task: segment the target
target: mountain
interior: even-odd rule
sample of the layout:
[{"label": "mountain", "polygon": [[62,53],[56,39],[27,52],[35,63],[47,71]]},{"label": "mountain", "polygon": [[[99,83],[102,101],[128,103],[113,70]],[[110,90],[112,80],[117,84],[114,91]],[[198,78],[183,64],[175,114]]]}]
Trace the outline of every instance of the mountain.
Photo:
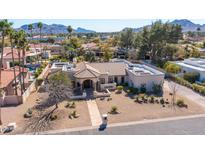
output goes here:
[{"label": "mountain", "polygon": [[192,31],[197,31],[197,28],[199,28],[202,30],[200,31],[205,31],[205,24],[201,25],[200,24],[196,24],[190,21],[191,20],[184,19],[180,19],[182,20],[175,20],[169,23],[174,24],[176,24],[181,25],[181,26],[183,30],[183,32]]},{"label": "mountain", "polygon": [[[45,34],[63,34],[67,33],[67,26],[59,24],[54,24],[48,25],[43,23],[42,33]],[[96,32],[92,30],[88,30],[80,27],[76,28],[78,29],[74,29],[74,32],[77,33],[96,33]],[[19,28],[16,29],[19,30],[23,30],[27,32],[27,33],[31,33],[30,32],[28,29],[28,24],[24,25],[23,25]],[[34,26],[33,33],[39,33],[39,30],[37,25],[39,24],[37,23],[33,23],[33,28]]]},{"label": "mountain", "polygon": [[[197,31],[197,28],[200,28],[202,32],[205,32],[205,24],[201,25],[200,24],[196,24],[190,21],[191,20],[184,19],[180,19],[182,20],[175,20],[169,23],[172,24],[176,24],[181,25],[183,33],[184,32],[193,31],[193,32]],[[143,30],[143,27],[138,27],[140,28],[132,28],[134,32],[139,32]],[[146,25],[148,28],[152,26],[150,25]],[[122,29],[124,30],[128,28],[129,27]]]}]

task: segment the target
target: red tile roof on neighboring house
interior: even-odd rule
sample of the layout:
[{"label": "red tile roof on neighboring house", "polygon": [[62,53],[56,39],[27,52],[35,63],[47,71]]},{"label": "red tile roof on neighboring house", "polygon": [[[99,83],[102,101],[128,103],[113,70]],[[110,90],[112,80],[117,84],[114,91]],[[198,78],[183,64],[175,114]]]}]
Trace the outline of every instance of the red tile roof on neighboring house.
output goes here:
[{"label": "red tile roof on neighboring house", "polygon": [[[1,74],[2,72],[1,81],[1,85],[0,86],[3,87],[7,87],[14,79],[14,77],[13,68],[9,69],[2,70]],[[16,66],[16,76],[17,76],[21,73],[19,71],[19,67]],[[28,72],[29,71],[25,68],[24,67],[24,72]],[[21,69],[22,71],[22,66]]]},{"label": "red tile roof on neighboring house", "polygon": [[83,44],[82,45],[83,48],[86,49],[96,49],[97,48],[97,44],[92,42],[91,43]]},{"label": "red tile roof on neighboring house", "polygon": [[[12,58],[12,54],[11,49],[10,47],[5,47],[4,50],[3,58],[4,60],[7,59],[11,59]],[[14,55],[14,59],[18,59],[19,58],[18,54],[18,50],[15,48],[13,49]],[[23,53],[21,49],[20,54],[20,58],[24,57],[23,56]],[[30,51],[26,51],[26,53],[25,57],[29,55],[30,53]]]}]

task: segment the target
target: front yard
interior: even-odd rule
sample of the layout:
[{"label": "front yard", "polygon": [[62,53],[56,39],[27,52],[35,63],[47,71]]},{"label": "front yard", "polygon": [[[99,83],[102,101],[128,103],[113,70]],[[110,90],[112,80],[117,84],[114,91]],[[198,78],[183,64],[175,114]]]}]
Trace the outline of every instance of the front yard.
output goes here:
[{"label": "front yard", "polygon": [[[176,97],[178,97],[175,99],[183,99],[185,104],[188,105],[188,108],[181,108],[175,105],[175,106],[171,105],[171,103],[163,105],[159,103],[158,105],[155,101],[155,103],[141,103],[135,102],[135,99],[126,95],[126,94],[123,90],[122,94],[117,94],[113,91],[111,95],[112,100],[103,99],[105,100],[98,99],[96,100],[100,113],[103,114],[110,112],[111,108],[114,106],[116,106],[119,112],[118,114],[108,114],[108,123],[114,123],[125,122],[142,120],[151,119],[163,118],[168,117],[181,116],[205,113],[205,109],[195,103],[190,101],[187,99],[177,95]],[[165,100],[168,99],[170,103],[171,101],[171,96],[169,95],[170,91],[166,88],[164,86],[164,92],[163,96]]]},{"label": "front yard", "polygon": [[[42,131],[53,130],[69,128],[80,127],[91,126],[91,123],[89,115],[88,108],[86,102],[82,100],[83,101],[74,101],[75,103],[75,108],[66,108],[67,101],[61,102],[59,105],[58,109],[55,110],[53,114],[57,116],[57,119],[50,121],[49,127],[45,128],[47,129],[42,129]],[[17,129],[11,134],[27,133],[35,131],[27,125],[29,125],[34,122],[32,118],[33,118],[37,117],[37,113],[39,113],[33,110],[32,117],[30,118],[24,118],[24,114],[27,112],[28,108],[32,108],[39,104],[41,103],[39,102],[44,102],[48,98],[48,94],[46,93],[36,93],[36,92],[29,96],[29,97],[27,102],[21,105],[14,107],[6,107],[2,108],[2,116],[3,124],[6,125],[9,123],[14,122],[17,124]],[[76,111],[79,116],[78,118],[74,118],[70,119],[68,115],[74,111]],[[55,108],[56,107],[49,107],[44,111],[49,111]]]}]

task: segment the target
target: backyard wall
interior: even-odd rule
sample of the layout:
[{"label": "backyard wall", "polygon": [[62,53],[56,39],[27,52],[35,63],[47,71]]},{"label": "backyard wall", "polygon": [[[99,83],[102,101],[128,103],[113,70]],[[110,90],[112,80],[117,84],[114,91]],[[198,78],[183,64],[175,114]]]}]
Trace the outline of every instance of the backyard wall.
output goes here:
[{"label": "backyard wall", "polygon": [[[36,87],[36,78],[27,89],[22,96],[22,100],[24,104],[25,103],[27,99],[30,95],[31,93],[37,90]],[[49,66],[48,64],[42,72],[37,79],[44,78],[45,78],[46,75],[49,70]]]}]

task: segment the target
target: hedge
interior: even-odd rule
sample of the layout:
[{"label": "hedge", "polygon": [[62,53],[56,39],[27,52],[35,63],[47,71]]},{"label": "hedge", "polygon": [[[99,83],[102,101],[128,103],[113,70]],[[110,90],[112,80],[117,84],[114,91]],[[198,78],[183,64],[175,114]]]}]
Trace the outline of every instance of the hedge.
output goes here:
[{"label": "hedge", "polygon": [[194,83],[192,85],[191,83],[187,81],[182,78],[175,76],[171,76],[170,78],[174,81],[180,84],[181,85],[185,86],[192,89],[193,90],[201,94],[205,95],[205,86]]}]

